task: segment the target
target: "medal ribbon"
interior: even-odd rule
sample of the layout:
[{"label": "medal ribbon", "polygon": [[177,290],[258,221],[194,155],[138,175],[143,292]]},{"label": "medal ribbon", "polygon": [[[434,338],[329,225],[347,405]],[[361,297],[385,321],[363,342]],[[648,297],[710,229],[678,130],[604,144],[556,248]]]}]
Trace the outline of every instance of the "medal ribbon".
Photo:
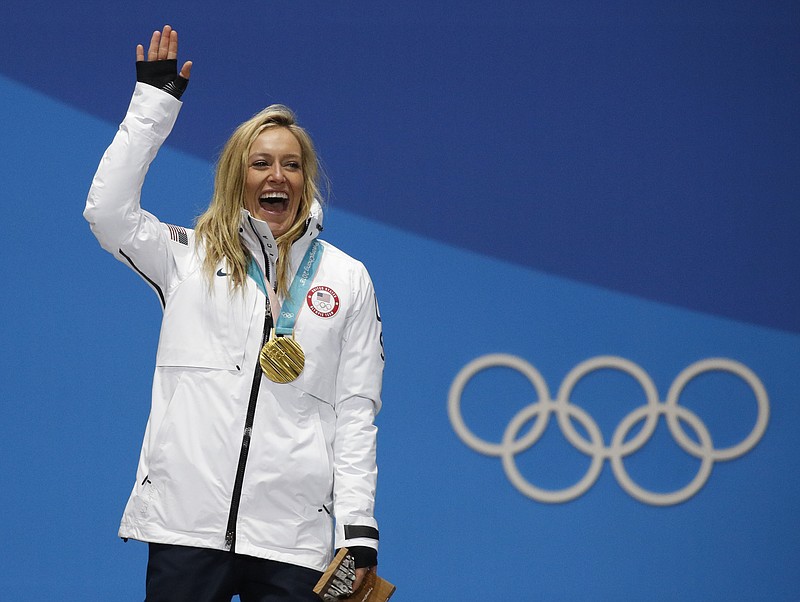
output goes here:
[{"label": "medal ribbon", "polygon": [[[276,336],[284,336],[292,334],[301,305],[302,301],[307,294],[321,261],[323,250],[322,244],[316,238],[310,244],[297,271],[290,287],[288,295],[279,311],[280,312],[275,329]],[[263,293],[273,299],[275,295],[269,295],[261,271],[252,256],[248,264],[248,275],[252,278]]]},{"label": "medal ribbon", "polygon": [[323,247],[316,238],[309,246],[293,280],[287,297],[282,305],[275,329],[276,336],[283,336],[292,334],[301,305],[309,290],[313,279],[321,262]]},{"label": "medal ribbon", "polygon": [[248,263],[247,269],[247,273],[255,282],[258,287],[265,296],[269,296],[267,290],[262,272],[253,257],[251,256]]}]

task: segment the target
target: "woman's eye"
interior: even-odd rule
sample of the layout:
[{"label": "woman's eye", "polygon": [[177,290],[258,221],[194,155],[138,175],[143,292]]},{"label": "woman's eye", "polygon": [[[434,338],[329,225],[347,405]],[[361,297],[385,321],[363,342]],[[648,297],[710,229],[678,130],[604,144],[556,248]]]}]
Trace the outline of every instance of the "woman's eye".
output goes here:
[{"label": "woman's eye", "polygon": [[287,168],[292,169],[300,169],[300,163],[295,161],[291,161],[293,162],[288,162],[286,165]]},{"label": "woman's eye", "polygon": [[266,161],[262,160],[258,160],[253,162],[252,166],[258,168],[263,168],[268,167],[269,164]]}]

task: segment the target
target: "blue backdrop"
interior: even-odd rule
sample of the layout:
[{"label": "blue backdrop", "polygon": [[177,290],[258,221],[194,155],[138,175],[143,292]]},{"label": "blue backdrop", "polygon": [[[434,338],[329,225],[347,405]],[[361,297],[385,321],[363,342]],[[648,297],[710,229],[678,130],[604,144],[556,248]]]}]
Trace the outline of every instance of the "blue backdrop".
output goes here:
[{"label": "blue backdrop", "polygon": [[188,225],[209,201],[214,157],[234,126],[273,101],[291,105],[314,136],[333,186],[324,237],[366,263],[381,302],[387,358],[383,412],[379,415],[381,572],[399,587],[395,600],[795,599],[800,583],[800,455],[800,256],[796,244],[800,223],[800,4],[794,1],[671,2],[465,2],[213,3],[139,2],[131,4],[5,1],[0,11],[6,49],[0,70],[5,227],[2,341],[2,579],[4,600],[142,600],[146,546],[116,539],[118,521],[132,483],[147,414],[160,315],[159,301],[135,275],[100,249],[80,215],[92,175],[127,106],[134,79],[133,48],[166,22],[181,34],[181,57],[196,62],[178,125],[148,175],[142,203],[165,221]]}]

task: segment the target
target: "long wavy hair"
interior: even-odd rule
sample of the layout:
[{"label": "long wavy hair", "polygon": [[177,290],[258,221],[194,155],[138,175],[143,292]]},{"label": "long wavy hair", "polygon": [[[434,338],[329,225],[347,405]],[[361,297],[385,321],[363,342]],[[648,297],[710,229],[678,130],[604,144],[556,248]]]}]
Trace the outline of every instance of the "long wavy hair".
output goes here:
[{"label": "long wavy hair", "polygon": [[212,199],[206,211],[197,218],[194,230],[203,242],[206,252],[203,269],[210,283],[220,262],[224,260],[234,289],[242,286],[246,280],[250,254],[240,237],[241,210],[245,205],[245,187],[250,149],[256,138],[267,128],[280,127],[287,128],[299,142],[301,149],[301,165],[304,183],[297,215],[290,229],[276,240],[278,247],[277,275],[278,291],[285,296],[289,286],[289,253],[292,243],[302,235],[314,199],[323,202],[320,192],[319,179],[320,170],[314,145],[308,133],[296,123],[295,115],[287,106],[276,104],[268,107],[238,126],[223,148],[216,166],[214,187]]}]

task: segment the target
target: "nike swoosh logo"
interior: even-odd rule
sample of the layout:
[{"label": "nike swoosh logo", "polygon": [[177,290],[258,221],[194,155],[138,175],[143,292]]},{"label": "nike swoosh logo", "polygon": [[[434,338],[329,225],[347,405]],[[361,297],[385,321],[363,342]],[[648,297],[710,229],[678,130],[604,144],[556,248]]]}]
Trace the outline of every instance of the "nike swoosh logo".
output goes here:
[{"label": "nike swoosh logo", "polygon": [[225,277],[229,275],[230,274],[225,273],[221,267],[217,272],[216,275],[220,277]]}]

